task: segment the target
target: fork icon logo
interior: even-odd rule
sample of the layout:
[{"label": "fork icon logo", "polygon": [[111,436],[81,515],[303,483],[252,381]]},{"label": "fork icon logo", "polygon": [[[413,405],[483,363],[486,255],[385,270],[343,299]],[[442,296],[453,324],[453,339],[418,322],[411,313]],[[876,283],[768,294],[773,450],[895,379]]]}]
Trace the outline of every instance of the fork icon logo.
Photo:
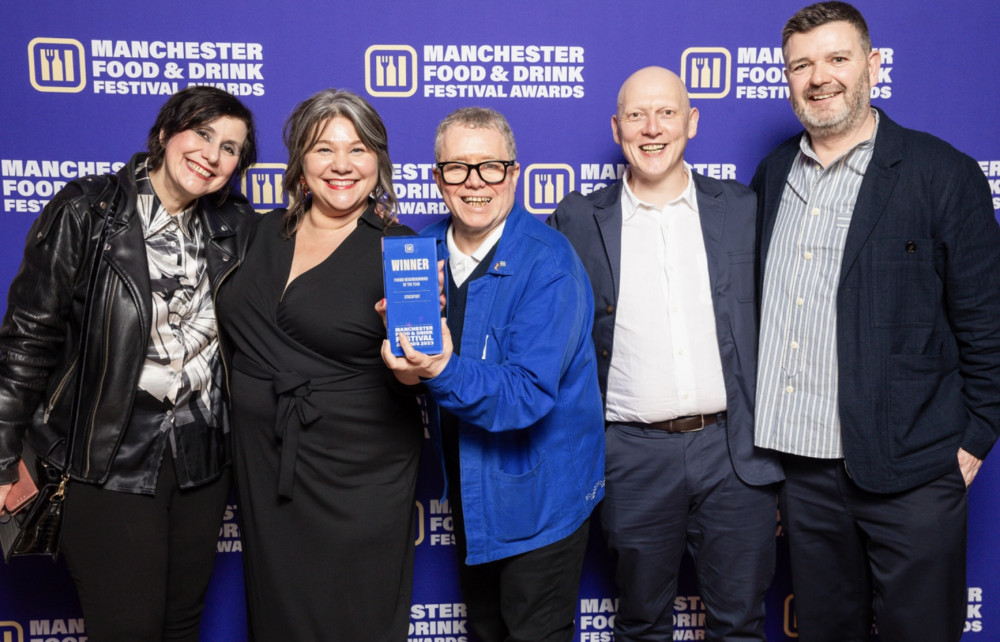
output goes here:
[{"label": "fork icon logo", "polygon": [[282,163],[265,163],[252,165],[242,178],[240,190],[248,199],[255,210],[266,211],[287,206],[287,196],[283,189],[283,181],[286,165]]},{"label": "fork icon logo", "polygon": [[0,623],[0,642],[23,642],[24,638],[23,629],[19,623],[12,621],[4,621]]},{"label": "fork icon logo", "polygon": [[534,214],[545,214],[553,212],[564,196],[575,189],[575,175],[573,170],[568,164],[531,164],[523,174],[525,209]]},{"label": "fork icon logo", "polygon": [[79,93],[86,85],[84,50],[83,45],[77,40],[57,38],[35,38],[28,44],[28,54],[30,82],[36,90],[46,92]]},{"label": "fork icon logo", "polygon": [[691,98],[722,98],[729,94],[731,83],[731,54],[727,49],[718,47],[692,47],[685,50],[682,55],[681,62],[682,78],[687,86]]},{"label": "fork icon logo", "polygon": [[417,59],[416,52],[412,47],[404,45],[373,45],[366,50],[365,61],[366,89],[371,96],[390,97],[405,97],[413,95],[417,88]]}]

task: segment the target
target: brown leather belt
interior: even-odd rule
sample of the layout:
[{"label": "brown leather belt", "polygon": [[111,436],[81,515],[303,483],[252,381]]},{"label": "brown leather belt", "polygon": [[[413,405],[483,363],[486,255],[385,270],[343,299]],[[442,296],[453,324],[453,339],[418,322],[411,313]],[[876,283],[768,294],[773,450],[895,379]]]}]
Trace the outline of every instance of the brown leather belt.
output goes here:
[{"label": "brown leather belt", "polygon": [[682,433],[693,432],[701,430],[705,427],[714,424],[718,421],[725,420],[728,415],[724,412],[702,415],[695,415],[680,417],[668,420],[649,423],[637,422],[620,422],[624,425],[641,428],[660,430],[672,433]]}]

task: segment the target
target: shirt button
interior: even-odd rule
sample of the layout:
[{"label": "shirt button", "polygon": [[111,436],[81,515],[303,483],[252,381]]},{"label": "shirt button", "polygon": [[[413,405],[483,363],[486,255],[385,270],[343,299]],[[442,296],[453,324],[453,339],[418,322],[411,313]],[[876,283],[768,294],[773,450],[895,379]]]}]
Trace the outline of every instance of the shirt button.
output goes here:
[{"label": "shirt button", "polygon": [[806,260],[812,260],[813,256],[813,255],[810,251],[806,251],[805,253],[804,251],[803,258]]},{"label": "shirt button", "polygon": [[790,344],[790,348],[794,350],[798,349],[799,348],[799,344],[795,341],[792,341]]},{"label": "shirt button", "polygon": [[603,358],[607,358],[609,355],[609,351],[606,349],[602,349],[601,354],[601,355]]},{"label": "shirt button", "polygon": [[612,314],[614,311],[614,306],[610,304],[606,306],[606,310],[607,314]]},{"label": "shirt button", "polygon": [[804,299],[801,297],[800,297],[796,299],[796,305],[800,307],[804,304]]},{"label": "shirt button", "polygon": [[786,386],[785,391],[787,393],[791,393],[794,391],[794,387],[790,385],[788,386]]},{"label": "shirt button", "polygon": [[812,211],[812,215],[814,216],[818,216],[820,212],[819,208],[814,208]]}]

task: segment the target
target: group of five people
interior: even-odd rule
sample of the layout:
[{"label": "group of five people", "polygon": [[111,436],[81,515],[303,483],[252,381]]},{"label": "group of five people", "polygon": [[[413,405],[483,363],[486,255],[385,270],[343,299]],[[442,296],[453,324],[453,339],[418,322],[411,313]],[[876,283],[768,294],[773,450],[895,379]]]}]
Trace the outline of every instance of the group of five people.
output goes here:
[{"label": "group of five people", "polygon": [[441,455],[455,527],[460,583],[471,633],[479,640],[571,640],[590,517],[597,505],[618,588],[616,640],[671,640],[680,557],[689,552],[706,609],[706,640],[765,640],[764,596],[775,570],[776,497],[788,540],[800,640],[868,640],[874,622],[882,640],[958,640],[965,616],[966,490],[1000,431],[1000,237],[985,177],[973,160],[932,136],[900,127],[869,103],[880,61],[860,12],[843,2],[823,2],[800,10],[786,23],[782,42],[792,107],[805,129],[763,159],[749,187],[695,174],[683,155],[700,122],[681,79],[663,67],[642,68],[623,82],[610,128],[629,165],[623,179],[588,196],[571,192],[544,225],[514,201],[519,171],[513,133],[501,113],[478,107],[455,110],[437,127],[434,178],[451,216],[420,232],[437,240],[444,305],[441,354],[422,354],[400,336],[404,356],[394,356],[384,333],[380,246],[382,237],[414,234],[397,222],[385,125],[367,102],[349,91],[323,90],[297,106],[285,126],[288,207],[257,218],[230,186],[256,157],[253,117],[238,100],[216,89],[189,88],[168,99],[150,133],[147,148],[114,176],[75,180],[53,199],[32,228],[0,333],[0,499],[6,494],[25,446],[72,475],[61,545],[81,599],[89,636],[96,640],[195,640],[232,469],[238,494],[250,633],[254,640],[403,640],[409,621],[416,477],[425,421]]}]

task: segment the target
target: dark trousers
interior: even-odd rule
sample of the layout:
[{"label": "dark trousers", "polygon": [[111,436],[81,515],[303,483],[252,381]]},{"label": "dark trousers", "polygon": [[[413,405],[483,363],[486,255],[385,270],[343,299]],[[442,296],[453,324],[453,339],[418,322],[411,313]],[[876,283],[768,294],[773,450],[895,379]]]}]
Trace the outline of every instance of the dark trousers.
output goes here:
[{"label": "dark trousers", "polygon": [[876,494],[863,491],[850,479],[842,459],[824,460],[785,455],[782,459],[787,479],[780,494],[782,522],[788,539],[799,641],[806,642],[853,642],[870,640],[873,616],[881,642],[958,641],[962,634],[967,607],[966,576],[967,492],[957,461],[955,471],[917,488],[895,494]]},{"label": "dark trousers", "polygon": [[451,500],[455,529],[460,589],[468,610],[468,628],[472,634],[471,640],[481,642],[572,642],[575,631],[574,623],[583,563],[589,534],[589,519],[570,535],[549,545],[511,557],[472,566],[465,564],[467,549],[460,495],[452,484]]},{"label": "dark trousers", "polygon": [[211,574],[219,532],[231,483],[231,474],[227,468],[221,478],[194,489],[179,490],[172,462],[169,456],[162,462],[155,497],[107,490],[85,483],[71,483],[67,491],[61,546],[79,595],[89,639],[99,642],[130,642],[172,640],[197,642],[204,597]]},{"label": "dark trousers", "polygon": [[725,421],[696,432],[675,434],[653,429],[611,423],[606,434],[606,494],[600,509],[602,524],[615,567],[615,579],[620,595],[614,630],[616,642],[673,640],[673,610],[682,556],[686,550],[692,557],[702,599],[706,609],[706,640],[765,641],[765,594],[773,576],[775,559],[776,505],[775,486],[751,487],[737,478],[729,454]]}]

